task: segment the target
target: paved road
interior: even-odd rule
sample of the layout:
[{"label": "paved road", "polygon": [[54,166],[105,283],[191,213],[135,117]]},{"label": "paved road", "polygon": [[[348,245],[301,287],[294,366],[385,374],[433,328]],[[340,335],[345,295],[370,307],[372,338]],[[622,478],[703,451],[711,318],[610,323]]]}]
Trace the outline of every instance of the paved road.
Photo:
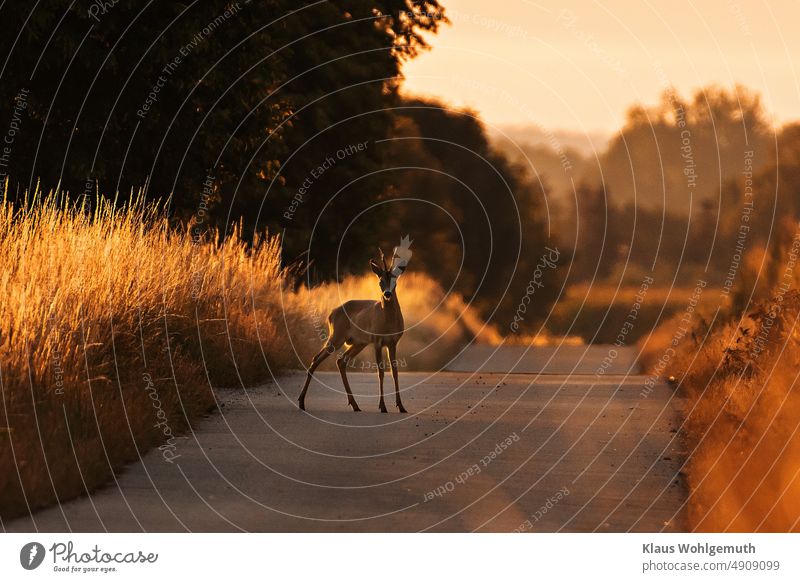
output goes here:
[{"label": "paved road", "polygon": [[[180,439],[175,464],[166,463],[156,450],[123,471],[116,485],[6,525],[9,531],[420,531],[512,531],[519,528],[535,531],[672,531],[684,529],[685,487],[678,472],[683,459],[673,390],[661,382],[643,396],[644,376],[627,374],[632,368],[631,354],[623,349],[606,375],[599,378],[592,373],[608,353],[608,347],[571,347],[548,361],[541,350],[527,356],[513,348],[497,357],[521,373],[451,371],[401,374],[405,405],[412,414],[377,413],[376,380],[372,374],[349,373],[362,413],[348,411],[337,373],[321,372],[309,391],[306,414],[298,411],[294,404],[303,376],[299,371],[258,389],[220,392],[221,410],[200,423],[194,435]],[[480,349],[454,363],[455,369],[479,369],[487,354]]]}]

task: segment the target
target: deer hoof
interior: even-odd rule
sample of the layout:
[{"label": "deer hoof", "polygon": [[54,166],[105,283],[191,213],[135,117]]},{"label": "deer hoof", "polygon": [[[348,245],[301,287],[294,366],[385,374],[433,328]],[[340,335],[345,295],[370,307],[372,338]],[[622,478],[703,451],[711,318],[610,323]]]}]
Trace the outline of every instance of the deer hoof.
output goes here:
[{"label": "deer hoof", "polygon": [[399,413],[407,413],[406,409],[404,408],[402,404],[398,404],[397,406]]},{"label": "deer hoof", "polygon": [[379,407],[379,411],[382,413],[386,413],[388,412],[386,407],[384,406],[386,405],[382,405],[380,406]]},{"label": "deer hoof", "polygon": [[352,408],[354,412],[360,412],[361,410],[355,402],[350,403],[350,405]]},{"label": "deer hoof", "polygon": [[305,406],[303,401],[298,401],[299,409],[305,411]]}]

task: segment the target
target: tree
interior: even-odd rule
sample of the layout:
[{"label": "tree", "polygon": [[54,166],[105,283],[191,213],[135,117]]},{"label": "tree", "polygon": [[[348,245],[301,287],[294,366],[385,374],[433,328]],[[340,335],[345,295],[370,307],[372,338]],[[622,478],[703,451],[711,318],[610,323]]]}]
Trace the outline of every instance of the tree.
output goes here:
[{"label": "tree", "polygon": [[576,188],[577,239],[575,245],[573,266],[575,279],[599,282],[608,276],[614,268],[621,238],[620,225],[617,219],[617,213],[605,188],[583,182]]},{"label": "tree", "polygon": [[418,241],[414,257],[417,267],[433,274],[445,288],[457,290],[476,306],[485,318],[490,319],[506,333],[532,279],[541,282],[519,329],[534,332],[559,291],[558,270],[566,266],[566,256],[558,264],[536,269],[543,257],[555,256],[546,247],[556,247],[554,234],[549,232],[544,207],[546,193],[539,182],[530,180],[489,144],[484,128],[473,111],[453,110],[434,100],[410,99],[398,106],[394,137],[387,157],[391,187],[385,199],[392,212],[382,232],[393,241],[407,233]]},{"label": "tree", "polygon": [[[218,226],[242,219],[247,233],[265,227],[288,228],[287,257],[292,259],[308,246],[311,228],[336,189],[382,166],[374,146],[325,173],[291,221],[283,217],[309,171],[341,148],[386,137],[393,120],[386,110],[395,102],[400,63],[426,47],[422,31],[435,32],[445,15],[436,0],[410,3],[405,0],[339,0],[302,6],[286,0],[181,2],[168,0],[139,5],[132,3],[39,3],[29,9],[0,8],[6,30],[21,33],[4,35],[2,54],[9,57],[1,76],[0,127],[18,126],[5,166],[12,192],[30,189],[40,180],[48,189],[59,185],[77,195],[99,191],[111,197],[119,189],[122,198],[146,184],[148,197],[171,197],[171,210],[177,219]],[[335,243],[345,225],[376,196],[363,185],[334,200],[315,231],[314,248],[327,277],[334,271]],[[364,231],[356,232],[344,254],[346,268],[363,257]],[[26,109],[19,115],[19,97],[24,95]]]},{"label": "tree", "polygon": [[658,105],[648,108],[638,105],[630,108],[624,128],[612,142],[602,160],[604,175],[619,204],[633,203],[642,208],[659,209],[672,213],[688,215],[692,204],[694,213],[700,210],[704,200],[718,200],[721,183],[740,175],[745,165],[745,156],[752,151],[756,160],[764,160],[770,147],[770,129],[758,95],[739,85],[729,90],[716,86],[710,86],[696,91],[691,99],[685,100],[671,89],[664,92]]}]

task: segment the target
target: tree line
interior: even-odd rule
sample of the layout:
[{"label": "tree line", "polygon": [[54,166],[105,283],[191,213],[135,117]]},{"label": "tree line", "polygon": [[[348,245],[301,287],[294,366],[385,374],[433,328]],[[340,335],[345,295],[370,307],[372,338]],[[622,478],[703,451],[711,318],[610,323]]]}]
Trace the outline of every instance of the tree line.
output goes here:
[{"label": "tree line", "polygon": [[[616,281],[624,272],[632,284],[653,272],[664,285],[687,283],[703,273],[712,283],[724,284],[739,253],[775,243],[782,221],[800,219],[800,156],[800,124],[792,123],[776,128],[769,120],[758,94],[739,85],[727,89],[717,86],[700,87],[688,99],[668,88],[655,106],[633,105],[629,110],[623,127],[595,157],[570,149],[571,171],[563,171],[556,152],[546,145],[522,145],[522,151],[533,164],[526,164],[527,174],[539,174],[550,189],[557,233],[565,248],[572,249],[573,259],[570,281]],[[524,160],[506,144],[504,149],[518,164]],[[736,267],[736,283],[742,283],[742,271]]]}]

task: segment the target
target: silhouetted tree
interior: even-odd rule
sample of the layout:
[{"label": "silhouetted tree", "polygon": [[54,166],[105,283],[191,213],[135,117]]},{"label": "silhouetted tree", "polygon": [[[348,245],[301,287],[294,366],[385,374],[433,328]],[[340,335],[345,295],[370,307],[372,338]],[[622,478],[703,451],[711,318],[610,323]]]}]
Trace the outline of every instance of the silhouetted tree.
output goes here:
[{"label": "silhouetted tree", "polygon": [[[387,110],[395,101],[400,63],[426,46],[422,31],[434,32],[443,20],[443,10],[435,0],[411,3],[405,0],[340,0],[304,5],[284,0],[227,1],[130,3],[70,2],[63,0],[23,6],[4,4],[0,10],[5,29],[0,52],[7,59],[0,78],[0,133],[13,124],[17,129],[2,169],[8,176],[12,192],[29,188],[39,180],[50,189],[59,184],[76,195],[98,190],[111,197],[117,189],[123,197],[147,183],[148,197],[171,197],[171,209],[178,219],[202,218],[204,225],[242,220],[246,229],[287,227],[286,256],[292,259],[312,244],[312,257],[326,277],[335,271],[337,246],[347,224],[376,197],[375,184],[356,183],[321,213],[338,188],[383,166],[375,141],[387,136],[393,120]],[[291,220],[283,216],[296,193],[312,171],[342,148],[367,141],[367,150],[340,161],[314,184]],[[358,222],[340,256],[345,268],[366,257],[367,222]],[[19,96],[24,97],[25,109],[18,112]],[[319,217],[313,240],[309,236]]]},{"label": "silhouetted tree", "polygon": [[[556,247],[544,210],[545,193],[538,181],[531,181],[490,145],[483,127],[473,112],[449,109],[436,101],[415,99],[404,102],[396,111],[398,117],[389,155],[389,176],[393,186],[386,199],[392,217],[383,232],[391,241],[408,232],[416,240],[415,261],[440,281],[445,288],[455,288],[506,332],[543,255],[549,255],[546,246]],[[558,282],[561,271],[566,269],[568,258],[562,252],[558,265],[544,268],[537,276],[543,285],[536,290],[519,329],[534,332],[560,289]]]},{"label": "silhouetted tree", "polygon": [[619,221],[616,215],[616,208],[611,202],[610,196],[605,188],[581,182],[576,190],[576,212],[577,234],[574,251],[573,276],[574,280],[591,280],[600,281],[606,278],[614,268],[619,247],[622,240]]}]

